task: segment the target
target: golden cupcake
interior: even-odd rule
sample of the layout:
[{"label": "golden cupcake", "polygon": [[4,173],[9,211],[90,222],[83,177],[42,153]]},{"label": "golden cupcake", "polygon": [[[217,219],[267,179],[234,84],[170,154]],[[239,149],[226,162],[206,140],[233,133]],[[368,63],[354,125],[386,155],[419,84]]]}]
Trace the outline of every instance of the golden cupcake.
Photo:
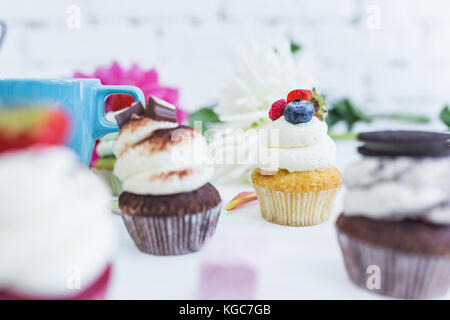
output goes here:
[{"label": "golden cupcake", "polygon": [[334,142],[327,134],[327,124],[322,120],[326,112],[324,99],[314,90],[298,89],[288,94],[287,101],[283,99],[274,102],[268,115],[272,121],[268,127],[267,139],[262,140],[262,149],[259,153],[259,166],[252,172],[251,179],[259,200],[263,218],[270,222],[292,226],[306,226],[320,224],[328,219],[341,186],[339,170],[333,166],[336,155],[336,147]]}]

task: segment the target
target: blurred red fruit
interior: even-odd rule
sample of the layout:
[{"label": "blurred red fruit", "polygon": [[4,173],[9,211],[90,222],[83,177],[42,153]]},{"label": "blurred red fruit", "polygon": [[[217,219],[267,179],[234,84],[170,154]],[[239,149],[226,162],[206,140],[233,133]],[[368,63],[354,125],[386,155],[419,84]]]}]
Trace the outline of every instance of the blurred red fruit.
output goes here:
[{"label": "blurred red fruit", "polygon": [[0,112],[0,152],[17,149],[21,149],[33,146],[60,145],[65,143],[68,136],[69,128],[69,118],[64,112],[57,109],[27,108],[15,108],[13,109],[5,109]]}]

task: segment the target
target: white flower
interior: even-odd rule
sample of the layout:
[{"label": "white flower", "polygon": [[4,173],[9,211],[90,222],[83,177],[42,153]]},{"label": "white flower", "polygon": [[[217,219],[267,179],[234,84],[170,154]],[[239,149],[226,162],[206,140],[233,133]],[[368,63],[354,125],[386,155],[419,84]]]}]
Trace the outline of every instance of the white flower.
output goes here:
[{"label": "white flower", "polygon": [[[285,98],[291,90],[305,88],[312,88],[314,84],[314,65],[311,57],[304,53],[295,55],[291,52],[290,42],[284,39],[276,43],[258,43],[252,42],[241,54],[241,60],[235,67],[231,76],[226,83],[220,102],[215,110],[222,122],[212,126],[215,130],[260,128],[269,123],[268,112],[273,102]],[[215,176],[213,180],[217,183],[248,182],[248,177],[254,165],[248,164],[225,164],[216,166]],[[257,141],[246,141],[245,146],[248,152],[256,152],[257,146]],[[223,148],[230,151],[235,145],[228,145]]]},{"label": "white flower", "polygon": [[215,110],[223,122],[243,122],[243,124],[250,124],[263,118],[268,118],[267,114],[273,102],[286,97],[291,90],[302,88],[311,88],[314,83],[313,71],[314,65],[311,58],[305,54],[301,54],[297,57],[291,52],[290,43],[286,40],[282,40],[276,43],[258,43],[252,42],[245,50],[241,51],[241,61],[234,69],[224,88],[221,101]]}]

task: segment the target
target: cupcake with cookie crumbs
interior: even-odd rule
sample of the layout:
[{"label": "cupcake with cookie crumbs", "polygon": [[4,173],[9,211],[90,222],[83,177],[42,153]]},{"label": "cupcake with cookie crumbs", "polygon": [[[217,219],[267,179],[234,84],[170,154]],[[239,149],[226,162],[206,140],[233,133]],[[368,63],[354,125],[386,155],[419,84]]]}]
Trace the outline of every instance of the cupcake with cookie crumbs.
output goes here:
[{"label": "cupcake with cookie crumbs", "polygon": [[[443,132],[409,131],[379,131],[360,134],[358,138],[365,143],[357,149],[364,157],[350,165],[344,172],[343,181],[347,191],[344,198],[344,211],[339,217],[336,224],[339,243],[343,254],[346,269],[351,280],[363,289],[386,296],[414,299],[439,297],[445,295],[450,287],[450,134]],[[368,270],[378,270],[378,282],[370,280],[373,273]]]},{"label": "cupcake with cookie crumbs", "polygon": [[334,141],[327,134],[327,126],[324,120],[326,103],[316,90],[300,89],[290,92],[286,100],[282,99],[274,102],[269,112],[269,116],[272,121],[268,128],[268,135],[262,143],[258,167],[252,172],[251,179],[259,200],[263,218],[270,222],[292,226],[307,226],[320,224],[328,219],[341,186],[339,170],[333,166],[336,155],[336,149]]},{"label": "cupcake with cookie crumbs", "polygon": [[120,132],[114,144],[114,152],[118,158],[113,171],[123,182],[123,191],[119,198],[119,205],[126,228],[139,250],[145,253],[157,255],[179,255],[198,251],[209,238],[214,234],[221,210],[221,199],[217,190],[208,182],[213,173],[213,168],[206,156],[207,141],[200,133],[189,127],[176,124],[176,107],[151,96],[146,109],[138,102],[126,111],[119,114],[116,118],[120,127]]}]

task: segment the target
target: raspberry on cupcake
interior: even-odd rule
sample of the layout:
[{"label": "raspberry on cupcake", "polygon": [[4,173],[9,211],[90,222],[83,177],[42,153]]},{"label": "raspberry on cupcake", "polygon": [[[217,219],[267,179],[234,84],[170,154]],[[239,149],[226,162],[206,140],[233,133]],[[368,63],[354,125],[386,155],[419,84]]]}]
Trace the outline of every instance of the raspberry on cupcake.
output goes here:
[{"label": "raspberry on cupcake", "polygon": [[267,150],[267,164],[261,162],[253,172],[251,178],[260,203],[261,211],[263,218],[271,222],[284,225],[297,226],[315,225],[323,222],[328,219],[335,199],[340,189],[340,172],[333,166],[336,152],[334,141],[327,135],[327,124],[322,120],[326,111],[324,107],[326,103],[316,90],[298,89],[288,94],[287,101],[283,100],[276,101],[269,112],[269,116],[273,120],[268,128],[270,133],[274,131],[279,134],[278,139],[269,136],[264,146]]},{"label": "raspberry on cupcake", "polygon": [[214,234],[221,210],[221,199],[217,190],[208,182],[214,170],[206,160],[206,140],[201,134],[189,127],[177,125],[175,109],[167,103],[151,97],[146,109],[142,108],[139,112],[117,118],[121,130],[113,146],[117,159],[113,172],[123,181],[123,191],[119,198],[119,205],[126,228],[138,248],[143,252],[156,255],[176,255],[199,251],[206,240]]},{"label": "raspberry on cupcake", "polygon": [[364,157],[347,168],[342,179],[347,189],[344,201],[344,211],[337,220],[338,239],[343,253],[345,265],[351,280],[360,287],[367,289],[368,268],[376,265],[379,269],[380,285],[371,290],[372,292],[399,298],[431,298],[444,295],[450,287],[450,199],[450,134],[442,132],[400,131],[382,131],[359,134],[359,138],[365,144],[357,149]]}]

